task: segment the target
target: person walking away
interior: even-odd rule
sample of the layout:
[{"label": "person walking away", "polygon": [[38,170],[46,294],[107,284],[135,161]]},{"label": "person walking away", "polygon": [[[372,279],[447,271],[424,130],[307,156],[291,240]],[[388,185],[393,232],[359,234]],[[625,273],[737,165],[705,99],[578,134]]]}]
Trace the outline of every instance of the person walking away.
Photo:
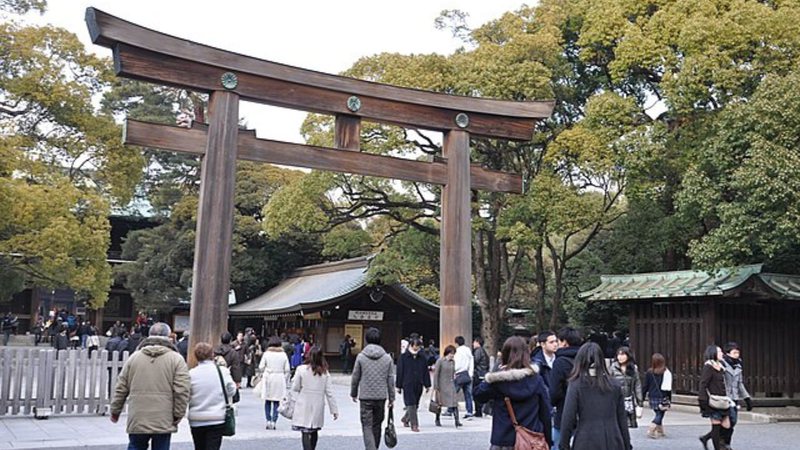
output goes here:
[{"label": "person walking away", "polygon": [[305,343],[301,337],[297,337],[295,341],[293,347],[293,353],[290,361],[292,370],[294,370],[302,364],[304,360]]},{"label": "person walking away", "polygon": [[67,336],[68,328],[65,324],[62,324],[60,328],[59,332],[56,336],[54,342],[54,346],[56,351],[67,350],[69,346],[69,337]]},{"label": "person walking away", "polygon": [[553,363],[553,367],[550,373],[549,388],[550,400],[554,408],[552,438],[553,436],[553,446],[558,447],[560,443],[561,417],[566,397],[568,381],[573,368],[574,360],[582,343],[582,337],[579,331],[570,327],[564,327],[558,331],[557,336],[559,347],[556,352],[556,357]]},{"label": "person walking away", "polygon": [[129,355],[133,354],[138,348],[143,339],[142,330],[139,325],[134,325],[128,339],[127,351],[129,352]]},{"label": "person walking away", "polygon": [[645,381],[643,389],[643,393],[648,399],[649,405],[654,412],[654,417],[652,424],[647,433],[648,437],[653,438],[666,437],[663,426],[663,420],[665,413],[671,408],[672,375],[666,365],[666,361],[663,355],[659,353],[654,353],[651,358],[651,365],[645,375]]},{"label": "person walking away", "polygon": [[475,400],[484,403],[492,402],[492,429],[490,441],[491,445],[490,450],[513,450],[516,438],[515,430],[505,402],[506,397],[510,400],[515,415],[519,424],[532,431],[543,433],[548,444],[552,444],[551,427],[551,408],[548,391],[541,376],[536,373],[536,368],[531,365],[529,348],[521,337],[513,336],[504,342],[501,352],[501,362],[498,371],[488,373],[483,381],[474,390]]},{"label": "person walking away", "polygon": [[218,367],[214,362],[213,348],[210,344],[202,342],[195,345],[193,352],[197,361],[197,366],[189,371],[191,382],[191,394],[187,415],[189,422],[195,450],[219,450],[222,443],[226,410],[226,393],[229,399],[236,391],[236,387],[227,367]]},{"label": "person walking away", "polygon": [[699,438],[704,448],[708,450],[708,441],[711,440],[715,450],[723,450],[729,447],[722,442],[723,429],[727,431],[730,427],[730,417],[731,401],[726,408],[712,408],[710,404],[710,395],[721,396],[726,396],[727,392],[725,384],[724,369],[722,365],[724,356],[722,351],[717,345],[709,345],[704,352],[704,363],[701,373],[699,385],[698,400],[702,417],[710,419],[712,428],[710,432]]},{"label": "person walking away", "polygon": [[385,407],[388,398],[388,407],[393,408],[395,397],[395,378],[392,359],[380,345],[381,339],[380,329],[372,327],[365,331],[365,339],[366,345],[356,357],[352,374],[350,396],[354,402],[359,402],[360,415],[365,450],[375,450],[380,446],[382,422],[385,416]]},{"label": "person walking away", "polygon": [[[473,388],[480,384],[484,379],[485,375],[489,372],[489,357],[483,346],[484,342],[482,337],[478,336],[473,341],[473,356],[474,366],[472,382],[472,386]],[[476,401],[474,407],[474,417],[482,417],[484,404]]]},{"label": "person walking away", "polygon": [[87,334],[87,338],[86,343],[88,350],[88,357],[91,359],[93,352],[99,349],[100,344],[100,340],[98,335],[98,331],[96,327],[90,324]]},{"label": "person walking away", "polygon": [[452,345],[448,345],[444,350],[443,357],[438,359],[435,364],[432,380],[433,393],[433,397],[439,406],[439,411],[435,414],[435,426],[441,426],[441,408],[452,410],[456,428],[462,426],[459,417],[455,386],[453,382],[455,371],[454,359],[456,348]]},{"label": "person walking away", "polygon": [[191,381],[188,369],[183,359],[168,339],[171,330],[167,324],[159,322],[151,326],[150,337],[142,341],[139,350],[130,356],[123,367],[118,379],[110,410],[112,423],[117,423],[126,401],[128,405],[128,414],[126,431],[129,435],[129,450],[146,450],[152,441],[152,450],[164,450],[170,447],[171,433],[177,432],[177,425],[184,416],[190,399]]},{"label": "person walking away", "polygon": [[549,376],[556,358],[556,351],[559,349],[558,340],[555,333],[551,331],[545,331],[538,334],[536,340],[538,345],[531,355],[532,363],[538,367],[539,373],[549,390]]},{"label": "person walking away", "polygon": [[261,392],[261,399],[265,401],[264,406],[267,430],[272,430],[276,429],[276,423],[278,419],[278,407],[281,401],[286,395],[286,390],[291,374],[291,370],[288,358],[282,348],[281,341],[279,337],[271,337],[268,343],[267,351],[262,357],[259,366],[259,370],[262,374],[262,378],[263,388]]},{"label": "person walking away", "polygon": [[624,397],[622,389],[611,376],[607,370],[603,351],[597,343],[587,342],[578,351],[575,357],[573,370],[570,377],[561,420],[561,436],[559,450],[628,450],[632,448],[630,441],[627,416],[624,405]]},{"label": "person walking away", "polygon": [[638,411],[641,411],[643,401],[640,377],[633,353],[630,348],[622,346],[618,348],[615,358],[610,367],[610,373],[612,377],[621,387],[625,404],[625,408],[628,420],[628,428],[638,428],[637,418]]},{"label": "person walking away", "polygon": [[741,350],[736,342],[730,342],[725,345],[724,350],[725,354],[721,363],[724,369],[724,374],[726,390],[728,396],[732,401],[732,405],[729,412],[730,428],[721,430],[721,441],[730,448],[733,433],[738,417],[738,403],[740,400],[745,403],[747,411],[752,411],[752,401],[750,395],[745,386],[743,380],[743,366],[741,358]]},{"label": "person walking away", "polygon": [[221,339],[221,345],[216,348],[214,353],[217,360],[217,364],[220,365],[220,359],[224,360],[225,365],[229,370],[234,381],[237,387],[237,392],[241,388],[242,374],[241,362],[239,354],[231,344],[233,338],[230,332],[222,332]]},{"label": "person walking away", "polygon": [[298,367],[292,383],[291,389],[296,400],[292,421],[292,429],[302,433],[302,444],[303,450],[316,450],[318,439],[318,433],[324,424],[325,400],[335,421],[338,419],[338,408],[334,396],[328,368],[328,364],[323,355],[321,347],[315,344],[310,350],[304,364]]},{"label": "person walking away", "polygon": [[454,380],[457,391],[462,390],[464,394],[466,413],[464,419],[472,418],[473,414],[472,380],[474,373],[474,358],[472,353],[469,348],[465,346],[465,340],[463,336],[458,336],[454,339],[456,346],[456,353],[454,358],[455,364],[455,376]]},{"label": "person walking away", "polygon": [[180,355],[187,361],[188,359],[189,337],[189,330],[184,330],[182,334],[182,338],[178,342],[176,346]]},{"label": "person walking away", "polygon": [[33,332],[35,337],[35,346],[39,347],[38,346],[41,341],[42,341],[42,337],[45,327],[43,319],[40,315],[37,319],[35,324],[33,328]]},{"label": "person walking away", "polygon": [[397,368],[396,385],[398,392],[402,394],[408,415],[408,420],[403,422],[404,426],[411,426],[412,432],[419,432],[418,407],[423,391],[423,386],[426,393],[429,391],[431,385],[426,358],[421,351],[422,343],[418,337],[410,341],[409,346],[406,352],[400,356]]}]

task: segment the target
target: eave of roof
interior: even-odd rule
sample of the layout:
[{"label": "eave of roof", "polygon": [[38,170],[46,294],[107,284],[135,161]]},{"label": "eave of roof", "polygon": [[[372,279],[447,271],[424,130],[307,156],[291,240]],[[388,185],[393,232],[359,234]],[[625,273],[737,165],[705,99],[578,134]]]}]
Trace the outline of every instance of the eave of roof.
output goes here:
[{"label": "eave of roof", "polygon": [[754,276],[774,293],[776,298],[800,300],[800,276],[783,274],[761,273],[762,265],[757,264],[721,269],[715,272],[693,271],[683,271],[601,276],[601,284],[594,289],[578,294],[589,301],[624,301],[645,299],[699,297],[721,297],[730,295],[734,290],[742,286]]}]

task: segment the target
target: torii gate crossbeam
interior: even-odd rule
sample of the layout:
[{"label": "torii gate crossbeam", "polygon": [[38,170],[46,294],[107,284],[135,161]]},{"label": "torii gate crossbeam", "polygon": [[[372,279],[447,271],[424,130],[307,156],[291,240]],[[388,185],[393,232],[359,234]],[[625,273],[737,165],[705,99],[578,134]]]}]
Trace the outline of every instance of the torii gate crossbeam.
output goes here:
[{"label": "torii gate crossbeam", "polygon": [[[470,164],[470,135],[513,140],[531,139],[534,124],[552,114],[553,102],[516,102],[448,95],[369,82],[287,66],[218,49],[168,35],[137,25],[88,7],[85,18],[93,43],[112,48],[116,75],[210,94],[208,128],[190,129],[127,121],[125,143],[202,154],[201,183],[197,224],[190,319],[191,346],[200,341],[215,343],[227,326],[227,304],[232,246],[233,212],[236,160],[242,159],[432,183],[443,185],[440,257],[440,342],[447,345],[458,335],[471,336],[471,256],[470,189],[511,192],[522,192],[520,175],[490,171]],[[336,116],[335,149],[263,140],[238,129],[239,99]],[[358,153],[361,119],[407,127],[440,131],[444,133],[443,151],[444,161],[427,162]]]}]

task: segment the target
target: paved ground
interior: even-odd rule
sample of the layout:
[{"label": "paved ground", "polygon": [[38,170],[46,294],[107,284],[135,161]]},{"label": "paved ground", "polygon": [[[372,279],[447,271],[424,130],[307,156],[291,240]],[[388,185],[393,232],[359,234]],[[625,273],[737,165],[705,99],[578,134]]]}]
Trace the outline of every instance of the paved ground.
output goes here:
[{"label": "paved ground", "polygon": [[[0,449],[28,448],[71,449],[85,448],[125,450],[127,439],[124,423],[112,424],[107,417],[83,416],[79,417],[60,417],[42,421],[21,417],[0,419]],[[491,425],[491,418],[467,420],[463,428],[455,431],[450,420],[444,420],[445,427],[439,428],[433,426],[433,416],[420,410],[422,432],[412,434],[408,429],[398,428],[399,442],[397,449],[433,449],[488,450]],[[262,403],[247,389],[239,406],[237,436],[224,440],[223,449],[301,449],[299,433],[291,431],[288,421],[281,419],[276,431],[266,431],[264,427]],[[697,437],[709,428],[705,421],[696,414],[672,411],[666,416],[665,425],[669,437],[661,440],[650,440],[645,437],[646,425],[650,419],[646,410],[641,427],[631,431],[634,449],[701,449]],[[326,424],[320,435],[318,449],[340,449],[355,450],[362,447],[357,405],[348,399],[348,378],[336,376],[335,394],[340,408],[340,419],[334,422],[330,416],[326,416]],[[765,449],[784,449],[797,448],[800,441],[800,425],[793,423],[771,424],[757,424],[741,422],[734,437],[734,448]],[[193,449],[188,424],[185,420],[180,426],[179,432],[173,436],[173,449]],[[402,414],[402,404],[395,407],[396,417]],[[427,405],[427,398],[423,398],[423,405]]]}]

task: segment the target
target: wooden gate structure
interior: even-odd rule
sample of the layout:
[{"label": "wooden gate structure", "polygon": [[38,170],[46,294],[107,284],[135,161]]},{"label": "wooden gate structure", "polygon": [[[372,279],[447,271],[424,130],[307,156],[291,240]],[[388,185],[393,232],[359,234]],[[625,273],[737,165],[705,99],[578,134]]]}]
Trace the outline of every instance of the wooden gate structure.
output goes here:
[{"label": "wooden gate structure", "polygon": [[[297,68],[218,49],[145,28],[89,7],[85,17],[93,43],[111,48],[116,75],[210,94],[208,125],[190,129],[128,120],[124,143],[202,155],[200,199],[197,220],[190,323],[192,347],[198,341],[215,343],[226,327],[233,223],[235,172],[237,159],[443,185],[440,249],[440,342],[451,343],[457,335],[471,336],[471,236],[470,189],[522,193],[522,180],[519,175],[488,170],[470,164],[470,135],[513,140],[530,140],[536,122],[550,116],[554,102],[517,102],[449,95],[381,84]],[[238,129],[239,99],[271,105],[335,116],[335,148],[326,148],[259,139]],[[426,162],[369,154],[359,151],[361,120],[443,132],[443,161]]]}]

